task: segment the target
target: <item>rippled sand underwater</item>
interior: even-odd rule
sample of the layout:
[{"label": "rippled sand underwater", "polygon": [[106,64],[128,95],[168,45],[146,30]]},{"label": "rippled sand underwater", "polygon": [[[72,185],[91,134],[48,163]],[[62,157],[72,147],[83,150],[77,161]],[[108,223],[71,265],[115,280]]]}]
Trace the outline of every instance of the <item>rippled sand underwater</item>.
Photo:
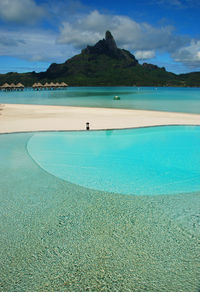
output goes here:
[{"label": "rippled sand underwater", "polygon": [[198,227],[199,217],[200,193],[164,196],[130,196],[91,190],[63,181],[47,173],[37,166],[27,153],[26,146],[28,141],[32,134],[20,134],[0,135],[0,240],[1,263],[0,268],[0,291],[166,291],[199,291],[200,287],[199,258],[200,251],[198,245],[200,231]]}]

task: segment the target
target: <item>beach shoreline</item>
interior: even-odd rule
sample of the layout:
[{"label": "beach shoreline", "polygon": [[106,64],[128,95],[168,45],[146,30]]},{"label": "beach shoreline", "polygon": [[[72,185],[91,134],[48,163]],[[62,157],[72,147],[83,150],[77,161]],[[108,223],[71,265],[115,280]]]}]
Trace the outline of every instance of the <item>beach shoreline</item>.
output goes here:
[{"label": "beach shoreline", "polygon": [[45,131],[58,131],[81,130],[86,130],[86,123],[89,122],[91,130],[104,130],[113,129],[136,128],[152,126],[177,125],[200,125],[200,114],[193,114],[174,112],[126,109],[106,108],[83,107],[63,106],[41,105],[14,104],[0,104],[0,133],[24,132]]}]

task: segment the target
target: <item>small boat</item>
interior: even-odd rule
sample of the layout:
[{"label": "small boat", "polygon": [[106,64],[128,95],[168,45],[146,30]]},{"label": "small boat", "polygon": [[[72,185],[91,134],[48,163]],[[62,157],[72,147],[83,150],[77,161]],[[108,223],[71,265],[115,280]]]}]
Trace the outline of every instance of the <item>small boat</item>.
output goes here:
[{"label": "small boat", "polygon": [[119,96],[115,96],[114,99],[115,100],[120,100],[120,97]]}]

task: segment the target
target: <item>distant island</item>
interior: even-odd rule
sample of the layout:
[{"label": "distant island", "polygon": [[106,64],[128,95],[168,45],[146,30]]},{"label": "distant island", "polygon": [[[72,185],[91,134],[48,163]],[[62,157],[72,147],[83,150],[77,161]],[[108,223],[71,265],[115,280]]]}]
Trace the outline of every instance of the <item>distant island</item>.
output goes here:
[{"label": "distant island", "polygon": [[38,73],[34,72],[22,73],[10,72],[6,74],[0,74],[0,85],[6,82],[9,83],[23,83],[26,87],[31,86],[36,82],[44,83],[47,82],[65,82],[71,86],[159,86],[200,87],[200,72],[195,72],[179,75],[169,72],[163,67],[161,68],[155,65],[146,63],[140,64],[133,54],[126,50],[117,48],[116,43],[111,33],[108,30],[105,35],[105,39],[99,41],[93,46],[88,46],[79,54],[71,58],[64,63],[60,64],[52,63],[45,72]]}]

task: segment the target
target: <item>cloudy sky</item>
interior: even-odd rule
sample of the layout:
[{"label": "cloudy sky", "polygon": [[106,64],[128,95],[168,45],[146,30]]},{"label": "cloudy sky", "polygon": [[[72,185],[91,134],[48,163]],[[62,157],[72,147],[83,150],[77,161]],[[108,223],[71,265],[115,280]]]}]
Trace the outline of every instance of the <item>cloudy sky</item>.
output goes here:
[{"label": "cloudy sky", "polygon": [[12,71],[18,72],[37,71],[45,71],[49,65],[53,62],[61,63],[79,52],[87,45],[92,45],[104,37],[106,30],[110,30],[116,41],[118,47],[127,49],[132,52],[141,63],[146,62],[164,66],[169,71],[177,73],[181,73],[195,71],[200,71],[200,0],[120,0],[116,1],[112,0],[28,0],[0,0],[0,73],[4,73]]}]

